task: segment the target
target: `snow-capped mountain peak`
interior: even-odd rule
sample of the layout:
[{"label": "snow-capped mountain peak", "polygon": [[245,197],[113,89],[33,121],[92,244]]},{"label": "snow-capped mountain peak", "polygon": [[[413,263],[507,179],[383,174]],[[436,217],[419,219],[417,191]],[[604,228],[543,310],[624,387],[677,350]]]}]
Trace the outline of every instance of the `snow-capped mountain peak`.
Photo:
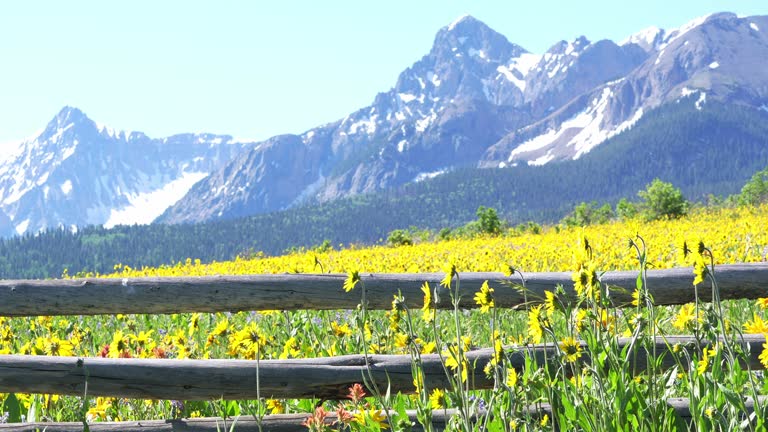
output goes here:
[{"label": "snow-capped mountain peak", "polygon": [[659,46],[663,41],[665,36],[665,31],[659,27],[651,26],[636,33],[630,36],[619,43],[620,46],[625,46],[629,44],[636,44],[648,52],[657,50]]},{"label": "snow-capped mountain peak", "polygon": [[457,26],[463,22],[468,21],[466,22],[478,21],[473,17],[469,14],[465,14],[460,16],[449,24],[446,28],[449,31],[453,31]]},{"label": "snow-capped mountain peak", "polygon": [[176,136],[163,140],[153,140],[138,132],[117,132],[105,126],[98,126],[79,109],[65,106],[36,138],[27,140],[20,145],[18,152],[0,166],[0,212],[3,220],[9,220],[14,233],[36,232],[50,226],[73,226],[91,224],[148,223],[187,192],[192,185],[214,169],[221,166],[241,149],[241,145],[215,145],[231,140],[229,136],[199,135]]},{"label": "snow-capped mountain peak", "polygon": [[401,185],[467,166],[491,167],[546,164],[583,157],[610,138],[626,131],[662,104],[680,103],[705,112],[718,103],[736,103],[757,108],[768,106],[768,71],[760,60],[768,58],[768,17],[738,18],[731,14],[718,14],[699,19],[668,32],[655,27],[640,31],[619,44],[606,40],[591,41],[584,37],[556,43],[544,53],[532,54],[471,16],[464,16],[437,31],[431,51],[402,71],[393,87],[376,95],[373,102],[332,123],[321,125],[300,135],[280,135],[258,143],[233,144],[231,137],[202,134],[183,134],[156,140],[137,132],[121,132],[93,123],[77,109],[63,109],[40,136],[26,142],[20,156],[0,168],[0,228],[7,219],[16,232],[35,231],[44,226],[63,224],[146,222],[185,192],[185,196],[165,211],[158,221],[173,223],[232,218],[288,208],[310,201],[324,201]]}]

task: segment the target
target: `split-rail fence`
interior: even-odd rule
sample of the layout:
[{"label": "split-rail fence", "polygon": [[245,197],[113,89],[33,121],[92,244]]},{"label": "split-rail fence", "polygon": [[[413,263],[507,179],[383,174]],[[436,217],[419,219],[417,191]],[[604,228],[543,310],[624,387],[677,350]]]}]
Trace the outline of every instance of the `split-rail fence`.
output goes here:
[{"label": "split-rail fence", "polygon": [[[87,396],[175,400],[247,400],[259,397],[340,399],[369,372],[377,383],[387,383],[391,391],[413,392],[410,355],[369,355],[367,365],[364,355],[349,355],[325,358],[276,360],[251,361],[239,360],[180,360],[124,359],[0,355],[0,393],[15,392],[82,396],[87,388]],[[137,314],[312,309],[355,309],[360,301],[359,295],[343,293],[344,274],[282,274],[270,275],[43,280],[0,280],[0,316],[19,317],[58,315]],[[410,308],[420,308],[422,300],[421,286],[425,281],[436,287],[444,275],[440,273],[413,274],[360,274],[366,288],[368,309],[389,309],[394,294],[401,293]],[[720,299],[754,299],[768,296],[768,262],[717,266]],[[648,270],[647,275],[648,290],[657,305],[685,304],[695,300],[690,267],[665,270]],[[91,423],[90,431],[202,431],[229,430],[234,419],[210,418]],[[299,431],[308,414],[269,415],[258,421],[252,418],[238,418],[235,427],[236,431]],[[574,295],[570,272],[547,272],[524,275],[528,298],[543,298],[543,292],[561,284],[569,297]],[[472,299],[484,281],[515,284],[520,282],[519,274],[508,278],[500,273],[460,273],[463,308],[477,307]],[[600,280],[611,288],[613,302],[617,304],[630,304],[638,273],[634,271],[606,272]],[[0,431],[75,431],[83,430],[83,423],[22,423],[0,425]],[[433,388],[449,386],[440,357],[425,354],[422,358],[426,384]],[[758,358],[766,339],[761,335],[745,335],[739,343],[749,347],[747,361],[753,370],[764,368]],[[494,292],[495,306],[508,308],[522,305],[526,299],[518,289],[498,290]],[[676,343],[692,343],[692,336],[676,336],[656,341],[656,354],[661,355]],[[526,348],[540,364],[552,356],[555,346],[544,344]],[[470,381],[475,389],[490,388],[492,384],[479,368],[470,371]],[[491,348],[467,352],[470,364],[484,365],[492,356]],[[666,402],[684,418],[689,416],[687,399],[673,399]],[[434,425],[440,430],[452,413],[435,411]],[[639,348],[634,358],[636,370],[641,370],[649,353]],[[517,369],[524,365],[522,353],[511,351],[510,364]],[[710,301],[707,290],[701,289],[699,300]],[[627,344],[629,340],[620,338],[619,345]],[[671,362],[671,356],[664,356],[663,361]]]}]

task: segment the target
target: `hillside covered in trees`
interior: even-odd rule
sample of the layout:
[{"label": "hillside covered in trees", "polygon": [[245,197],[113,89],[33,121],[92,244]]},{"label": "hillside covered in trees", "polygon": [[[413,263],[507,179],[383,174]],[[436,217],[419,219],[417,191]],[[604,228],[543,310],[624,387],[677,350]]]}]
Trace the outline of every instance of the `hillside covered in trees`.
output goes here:
[{"label": "hillside covered in trees", "polygon": [[713,196],[725,196],[738,193],[751,176],[768,165],[768,113],[749,108],[711,102],[701,112],[692,104],[669,105],[649,113],[630,130],[611,139],[580,159],[537,167],[523,165],[500,169],[465,169],[453,171],[429,180],[374,194],[362,195],[327,203],[233,220],[193,225],[163,225],[119,226],[108,230],[101,227],[84,227],[74,232],[64,229],[55,229],[0,241],[0,278],[40,278],[60,276],[66,269],[71,274],[82,271],[108,272],[118,263],[133,267],[152,266],[193,258],[207,262],[256,253],[277,254],[291,248],[310,247],[324,243],[331,245],[384,242],[391,231],[412,226],[434,230],[459,227],[474,219],[479,206],[493,207],[510,226],[526,222],[553,223],[568,215],[579,203],[597,201],[614,206],[621,199],[638,200],[637,193],[655,178],[674,184],[691,201],[706,202]]}]

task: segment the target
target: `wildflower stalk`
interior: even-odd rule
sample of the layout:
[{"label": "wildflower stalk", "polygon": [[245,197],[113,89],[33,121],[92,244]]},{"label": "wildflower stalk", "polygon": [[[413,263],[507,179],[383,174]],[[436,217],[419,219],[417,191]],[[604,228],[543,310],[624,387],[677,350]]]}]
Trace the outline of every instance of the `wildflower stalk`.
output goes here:
[{"label": "wildflower stalk", "polygon": [[455,289],[453,295],[453,301],[454,309],[453,313],[456,332],[456,359],[457,363],[456,384],[458,392],[459,405],[458,410],[466,431],[471,430],[468,407],[469,375],[465,384],[463,379],[464,373],[468,375],[468,371],[464,371],[464,356],[462,338],[462,334],[459,305],[460,301],[460,278],[458,272],[455,272],[456,280]]},{"label": "wildflower stalk", "polygon": [[[641,243],[639,245],[634,239],[630,239],[630,246],[634,248],[636,252],[640,271],[639,277],[637,306],[636,310],[639,315],[641,308],[645,308],[648,314],[648,321],[650,324],[650,338],[642,338],[647,352],[649,344],[652,355],[646,358],[646,369],[648,377],[648,386],[647,399],[650,413],[649,419],[662,419],[662,414],[659,409],[663,395],[657,393],[657,376],[656,359],[658,354],[655,341],[657,336],[657,331],[655,310],[652,299],[648,291],[647,278],[647,253],[645,240],[640,235],[636,235],[636,239]],[[634,341],[642,334],[642,329],[638,328],[633,331],[632,345],[634,345]],[[651,432],[658,430],[658,426],[657,421],[653,420],[650,423]],[[631,345],[628,352],[634,352],[636,357],[637,352]]]},{"label": "wildflower stalk", "polygon": [[408,348],[412,359],[411,366],[412,375],[415,383],[419,398],[416,408],[418,421],[422,426],[425,432],[433,432],[432,417],[432,410],[430,406],[429,393],[425,385],[425,378],[423,370],[423,364],[421,356],[421,352],[415,341],[416,337],[410,311],[404,301],[402,305],[404,309],[406,320],[406,329],[409,339]]}]

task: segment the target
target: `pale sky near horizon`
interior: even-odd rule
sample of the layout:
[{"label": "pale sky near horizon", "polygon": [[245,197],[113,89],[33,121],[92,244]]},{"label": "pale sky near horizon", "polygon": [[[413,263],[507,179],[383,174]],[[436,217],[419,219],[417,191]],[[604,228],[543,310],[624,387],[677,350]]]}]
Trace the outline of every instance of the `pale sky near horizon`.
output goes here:
[{"label": "pale sky near horizon", "polygon": [[383,2],[347,1],[155,1],[135,0],[131,2],[34,0],[0,3],[0,156],[16,143],[36,135],[64,105],[79,107],[94,121],[118,129],[140,131],[157,138],[183,132],[210,132],[257,140],[283,133],[297,133],[336,120],[371,103],[378,92],[386,91],[394,85],[399,74],[428,52],[438,30],[463,14],[471,14],[525,49],[539,54],[559,40],[572,40],[582,34],[591,40],[610,39],[617,41],[650,26],[670,29],[712,12],[729,11],[742,15],[767,15],[768,3],[764,0],[735,0],[553,1],[470,1],[394,0]]}]

